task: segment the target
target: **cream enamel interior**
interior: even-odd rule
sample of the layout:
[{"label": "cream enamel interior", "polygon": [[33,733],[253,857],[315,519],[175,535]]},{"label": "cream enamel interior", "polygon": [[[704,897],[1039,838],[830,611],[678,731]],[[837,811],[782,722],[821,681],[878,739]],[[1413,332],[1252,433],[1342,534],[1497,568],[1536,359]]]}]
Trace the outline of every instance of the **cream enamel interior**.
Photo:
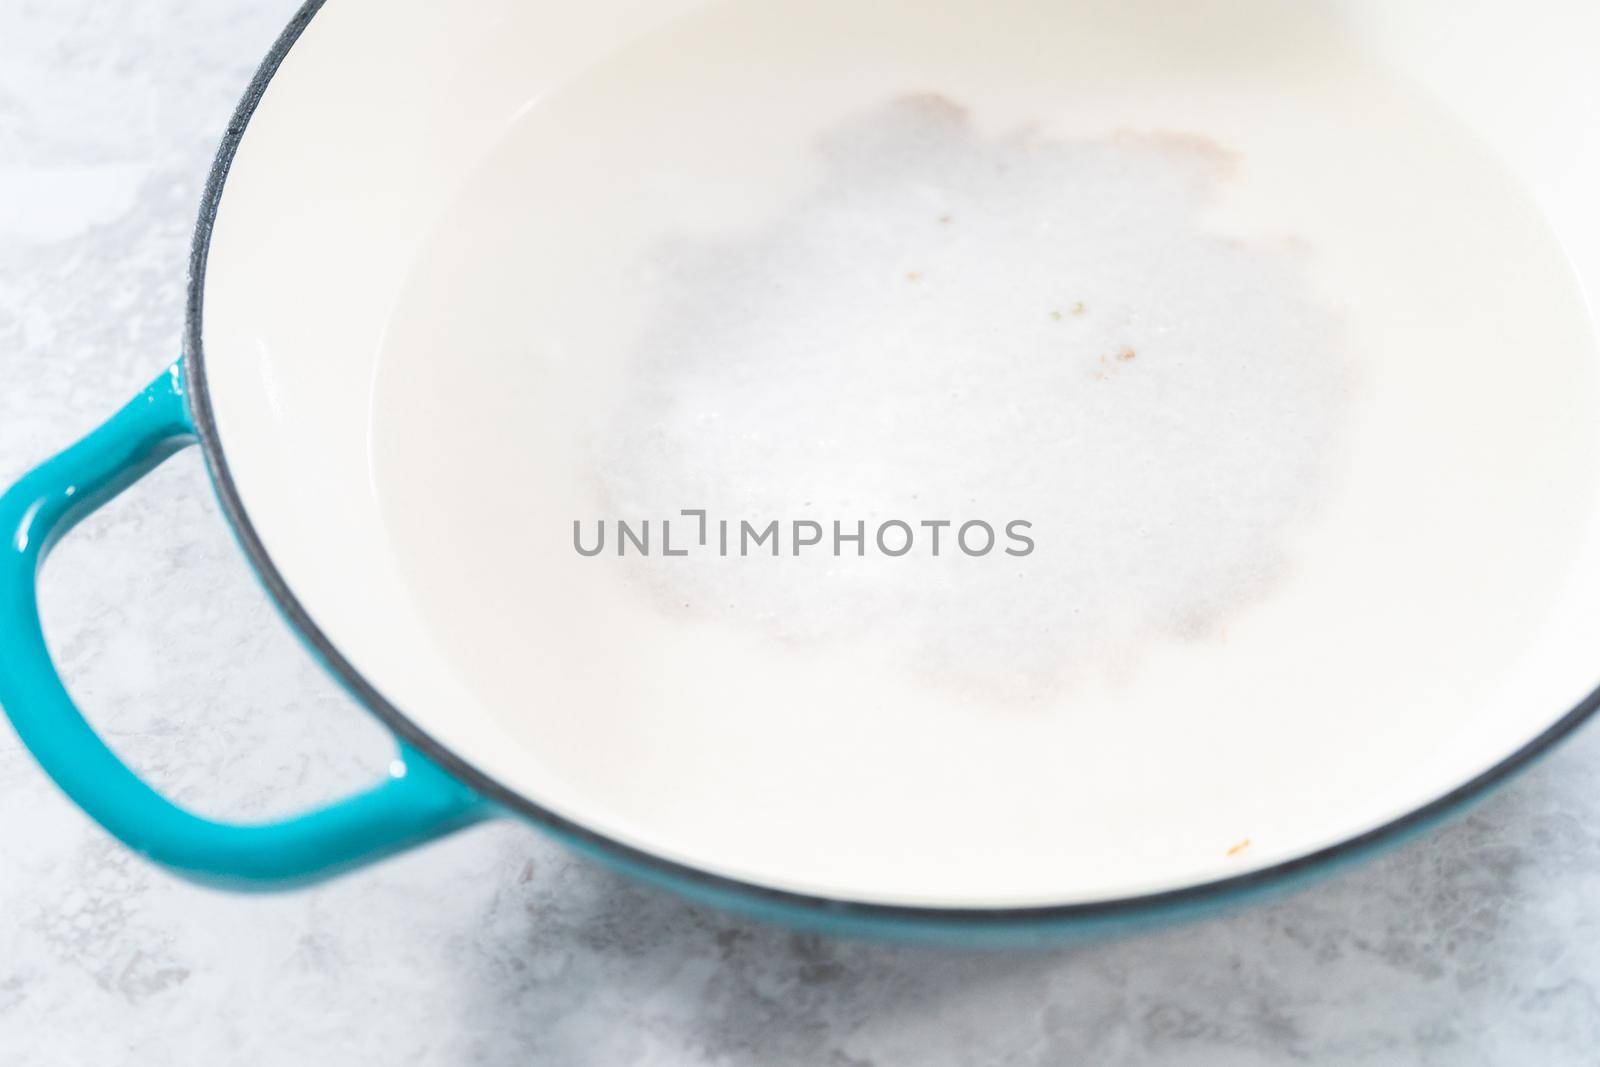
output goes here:
[{"label": "cream enamel interior", "polygon": [[[506,786],[579,823],[656,855],[761,884],[849,899],[940,906],[1042,905],[1114,898],[1208,881],[1299,856],[1387,822],[1467,781],[1540,734],[1600,684],[1600,531],[1590,528],[1528,650],[1510,658],[1451,736],[1427,740],[1285,725],[1270,742],[1383,773],[1361,797],[1281,790],[1259,800],[1270,813],[1250,825],[1219,800],[1214,839],[1193,855],[1158,845],[1162,810],[1206,808],[1207,800],[1152,777],[1138,781],[1142,803],[1108,805],[1089,814],[1107,838],[1128,840],[1129,862],[1109,872],[1044,861],[1006,873],[1007,849],[1086,813],[1037,811],[1031,824],[990,822],[981,847],[941,815],[882,848],[887,862],[830,845],[789,821],[731,820],[699,833],[656,824],[608,801],[598,782],[564,783],[484,699],[408,592],[415,578],[393,552],[372,476],[370,430],[376,368],[402,287],[441,213],[509,126],[556,88],[630,41],[700,6],[691,2],[550,4],[486,0],[455,4],[330,0],[285,59],[250,123],[222,193],[205,280],[203,334],[208,388],[223,451],[245,511],[284,580],[319,628],[374,687],[440,744]],[[1600,277],[1600,143],[1590,119],[1600,86],[1587,45],[1600,35],[1600,11],[1579,2],[1542,4],[1355,1],[1327,6],[1332,19],[1415,79],[1500,155],[1537,201],[1588,286]],[[1148,729],[1149,745],[1194,743],[1193,709],[1174,708],[1172,721]],[[1119,754],[1137,779],[1139,755],[1086,719],[1082,746]],[[1250,3],[1212,0],[1207,13],[1251,34]],[[535,672],[520,678],[529,703],[576,702],[582,694],[544,690]],[[493,641],[498,619],[459,619],[458,641]],[[791,783],[799,799],[830,790],[826,766]],[[683,772],[704,783],[719,774],[714,733],[701,739],[713,756]],[[566,737],[559,743],[614,744],[638,755],[638,738]],[[627,761],[619,759],[615,792],[630,792]],[[1574,428],[1573,448],[1594,450],[1594,435]],[[918,853],[943,843],[940,862],[920,863]],[[1250,836],[1251,850],[1228,857],[1229,843]],[[1389,744],[1413,746],[1377,759],[1371,754]],[[728,646],[729,669],[750,650]],[[516,487],[487,483],[485,493],[516,493]]]}]

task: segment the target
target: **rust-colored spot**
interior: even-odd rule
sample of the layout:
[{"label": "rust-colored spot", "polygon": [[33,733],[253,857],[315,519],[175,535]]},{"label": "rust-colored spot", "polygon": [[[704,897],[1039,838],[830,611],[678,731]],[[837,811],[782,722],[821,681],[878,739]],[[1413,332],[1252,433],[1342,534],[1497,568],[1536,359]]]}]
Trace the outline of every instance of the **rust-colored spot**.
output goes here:
[{"label": "rust-colored spot", "polygon": [[907,281],[915,283],[920,281],[922,277],[921,272],[915,271],[909,271],[906,275]]},{"label": "rust-colored spot", "polygon": [[1118,360],[1124,362],[1133,360],[1136,356],[1135,350],[1130,347],[1124,348],[1118,353]]},{"label": "rust-colored spot", "polygon": [[930,91],[906,93],[900,96],[897,101],[910,115],[937,119],[947,122],[965,122],[968,115],[967,109],[941,93]]},{"label": "rust-colored spot", "polygon": [[1252,844],[1251,839],[1247,837],[1243,839],[1228,849],[1226,853],[1227,857],[1234,857],[1238,855],[1248,848]]}]

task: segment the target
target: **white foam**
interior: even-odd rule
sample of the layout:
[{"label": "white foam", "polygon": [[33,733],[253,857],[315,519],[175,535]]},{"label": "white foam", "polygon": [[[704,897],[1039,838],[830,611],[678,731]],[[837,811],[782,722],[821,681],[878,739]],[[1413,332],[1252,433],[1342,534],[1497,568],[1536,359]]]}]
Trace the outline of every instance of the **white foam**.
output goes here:
[{"label": "white foam", "polygon": [[708,553],[636,562],[663,608],[758,627],[783,642],[883,642],[915,672],[1019,700],[1093,663],[1125,670],[1152,638],[1214,635],[1293,563],[1295,527],[1316,505],[1339,434],[1349,378],[1337,315],[1310,296],[1301,249],[1288,242],[1246,244],[1206,232],[1200,212],[1231,164],[1226,149],[1193,138],[1133,135],[1089,140],[980,135],[955,103],[928,95],[889,101],[837,129],[819,142],[823,179],[804,197],[760,228],[713,239],[687,235],[655,245],[646,268],[657,288],[636,349],[635,385],[598,459],[614,515],[670,516],[689,506],[735,521],[810,518],[822,524],[934,519],[1030,520],[1037,548],[1029,557],[968,557],[947,547],[940,557],[806,553],[731,559]]}]

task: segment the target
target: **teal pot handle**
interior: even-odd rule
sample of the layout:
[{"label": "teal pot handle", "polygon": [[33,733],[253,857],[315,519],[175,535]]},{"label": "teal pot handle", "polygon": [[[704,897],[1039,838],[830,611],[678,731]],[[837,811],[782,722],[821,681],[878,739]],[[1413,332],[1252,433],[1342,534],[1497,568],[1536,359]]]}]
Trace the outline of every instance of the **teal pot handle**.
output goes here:
[{"label": "teal pot handle", "polygon": [[210,820],[188,812],[159,794],[127,767],[90,727],[69,696],[47,650],[38,613],[36,579],[42,560],[59,538],[81,519],[197,438],[186,404],[182,366],[176,363],[101,427],[26,475],[0,497],[0,704],[25,745],[60,788],[93,818],[129,847],[193,880],[231,888],[272,889],[307,883],[386,856],[465,826],[488,813],[482,798],[404,744],[380,785],[327,806],[281,820],[243,825]]}]

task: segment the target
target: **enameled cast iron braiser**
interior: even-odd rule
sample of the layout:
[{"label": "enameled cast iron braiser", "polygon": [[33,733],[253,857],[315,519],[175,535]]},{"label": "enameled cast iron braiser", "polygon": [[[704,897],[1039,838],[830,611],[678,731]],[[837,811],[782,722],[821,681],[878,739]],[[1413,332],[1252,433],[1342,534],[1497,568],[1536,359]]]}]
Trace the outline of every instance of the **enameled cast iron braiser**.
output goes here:
[{"label": "enameled cast iron braiser", "polygon": [[[347,414],[366,399],[372,342],[400,280],[400,265],[430,213],[515,111],[573,66],[628,36],[629,4],[551,5],[496,0],[447,5],[311,0],[266,57],[228,129],[206,190],[193,247],[184,356],[100,428],[24,477],[0,499],[0,702],[26,745],[64,792],[125,844],[187,877],[228,888],[276,888],[316,881],[491,817],[524,817],[584,853],[650,882],[732,910],[809,927],[957,942],[1014,942],[1161,920],[1291,884],[1422,828],[1503,780],[1581,724],[1599,703],[1600,641],[1581,652],[1598,619],[1586,618],[1568,636],[1574,652],[1556,688],[1572,698],[1527,708],[1505,724],[1493,759],[1446,768],[1447,785],[1424,801],[1326,839],[1313,834],[1238,872],[1093,895],[1064,890],[1059,900],[940,900],[936,886],[914,899],[788,884],[615,830],[567,803],[550,803],[463,710],[430,706],[427,680],[406,676],[407,652],[423,639],[391,605],[383,573],[363,571],[375,520],[349,487],[365,480],[363,428]],[[199,444],[238,542],[290,624],[334,676],[396,733],[401,750],[374,789],[305,814],[258,826],[201,819],[160,796],[117,759],[79,714],[52,664],[39,624],[34,580],[45,553],[78,520],[187,445]],[[1450,104],[1476,132],[1519,165],[1563,239],[1579,277],[1600,277],[1600,216],[1592,206],[1600,183],[1600,142],[1586,132],[1580,86],[1599,86],[1588,46],[1600,25],[1585,5],[1550,3],[1538,18],[1514,3],[1478,5],[1469,13],[1437,0],[1398,5],[1359,1],[1337,6],[1355,29]],[[1516,77],[1483,77],[1485,56]],[[258,353],[241,341],[256,329],[266,339]]]}]

